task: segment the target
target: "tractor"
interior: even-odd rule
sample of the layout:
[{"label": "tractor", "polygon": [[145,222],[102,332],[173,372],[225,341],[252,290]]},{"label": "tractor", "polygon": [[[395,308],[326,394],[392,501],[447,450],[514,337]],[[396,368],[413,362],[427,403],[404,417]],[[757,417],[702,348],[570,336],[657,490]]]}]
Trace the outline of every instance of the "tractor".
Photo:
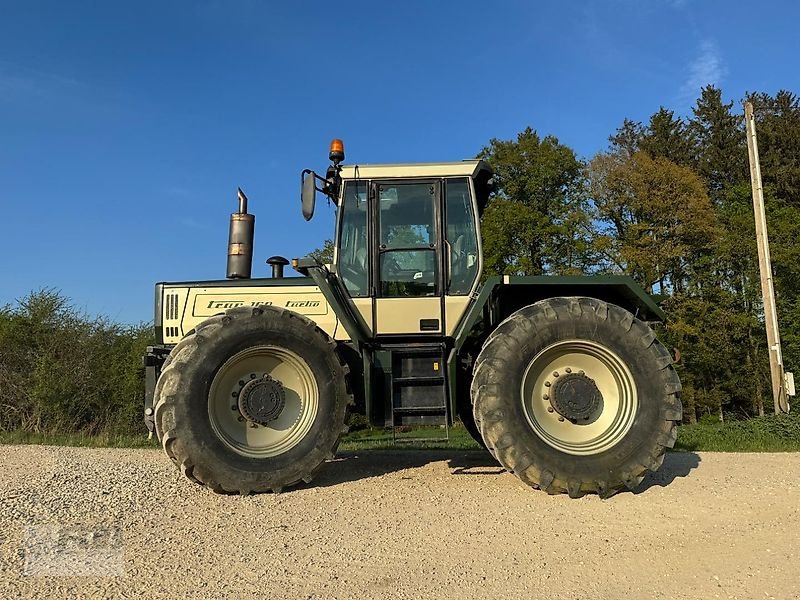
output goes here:
[{"label": "tractor", "polygon": [[447,433],[458,421],[507,470],[529,486],[554,494],[609,496],[623,489],[635,490],[648,472],[657,470],[676,439],[676,427],[682,418],[681,387],[671,355],[657,339],[653,326],[666,319],[656,300],[625,276],[485,276],[479,221],[496,185],[492,169],[484,160],[411,164],[345,164],[343,142],[333,140],[324,176],[306,168],[301,174],[301,210],[306,220],[312,219],[317,195],[325,195],[337,209],[333,256],[328,265],[309,256],[290,261],[298,276],[284,275],[289,260],[278,255],[268,259],[272,277],[251,278],[255,217],[248,212],[246,195],[240,190],[238,211],[230,216],[227,279],[161,283],[155,285],[155,329],[158,344],[148,348],[144,358],[146,381],[144,420],[171,460],[190,479],[220,493],[278,492],[311,479],[335,454],[347,427],[348,413],[357,405],[371,424],[402,440],[427,427]]}]

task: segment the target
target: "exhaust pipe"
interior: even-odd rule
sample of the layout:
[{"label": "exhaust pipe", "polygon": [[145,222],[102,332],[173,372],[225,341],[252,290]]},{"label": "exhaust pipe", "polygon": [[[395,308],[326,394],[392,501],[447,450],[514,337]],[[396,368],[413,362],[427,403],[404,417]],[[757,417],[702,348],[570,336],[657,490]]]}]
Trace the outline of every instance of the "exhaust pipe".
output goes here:
[{"label": "exhaust pipe", "polygon": [[239,211],[231,214],[230,219],[227,266],[227,279],[247,279],[251,278],[253,250],[255,216],[247,212],[247,204],[248,200],[242,189],[237,187]]}]

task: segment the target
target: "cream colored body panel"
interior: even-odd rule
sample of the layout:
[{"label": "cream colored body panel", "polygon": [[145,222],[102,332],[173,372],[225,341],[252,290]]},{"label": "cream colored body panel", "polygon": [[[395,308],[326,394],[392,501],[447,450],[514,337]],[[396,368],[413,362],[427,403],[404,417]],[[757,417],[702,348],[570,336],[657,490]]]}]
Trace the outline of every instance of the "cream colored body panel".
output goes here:
[{"label": "cream colored body panel", "polygon": [[[441,297],[422,297],[420,298],[379,298],[375,300],[376,308],[376,334],[381,335],[429,333],[441,333]],[[423,319],[434,319],[438,321],[439,328],[430,330],[422,330],[419,323]]]},{"label": "cream colored body panel", "polygon": [[[184,335],[206,319],[237,307],[277,306],[305,315],[317,324],[320,328],[337,341],[349,341],[349,336],[317,286],[190,287],[165,284],[162,302],[162,323],[165,344],[176,344]],[[374,300],[379,335],[429,333],[442,333],[441,329],[426,331],[420,330],[420,319],[438,319],[441,325],[441,306],[439,297],[418,298],[387,298]],[[445,335],[452,336],[470,301],[469,296],[447,296],[445,300]],[[371,298],[354,298],[353,302],[367,326],[371,335],[375,330]]]},{"label": "cream colored body panel", "polygon": [[449,336],[453,336],[460,321],[470,304],[470,296],[445,296],[445,335]]},{"label": "cream colored body panel", "polygon": [[[367,326],[369,333],[372,334],[374,330],[372,303],[373,302],[371,298],[365,298],[352,298],[353,303],[363,319]],[[344,333],[345,337],[347,335],[343,327],[339,329]],[[343,339],[350,339],[347,337]]]},{"label": "cream colored body panel", "polygon": [[383,179],[429,177],[456,177],[460,176],[473,177],[477,171],[481,160],[464,160],[457,162],[405,164],[386,164],[342,165],[341,176],[343,180],[364,179]]},{"label": "cream colored body panel", "polygon": [[242,307],[274,306],[290,310],[307,316],[329,335],[338,340],[348,340],[349,338],[343,327],[339,327],[338,319],[318,287],[313,285],[269,286],[193,287],[165,284],[162,305],[162,322],[165,344],[175,344],[189,331],[209,317],[220,314],[231,308]]}]

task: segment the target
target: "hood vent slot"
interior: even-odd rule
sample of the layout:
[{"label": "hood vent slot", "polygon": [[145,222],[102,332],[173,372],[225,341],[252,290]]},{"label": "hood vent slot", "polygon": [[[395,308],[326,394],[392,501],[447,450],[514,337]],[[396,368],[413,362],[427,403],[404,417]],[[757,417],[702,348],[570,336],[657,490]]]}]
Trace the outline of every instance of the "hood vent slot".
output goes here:
[{"label": "hood vent slot", "polygon": [[166,295],[166,303],[165,320],[178,320],[178,293],[172,293]]}]

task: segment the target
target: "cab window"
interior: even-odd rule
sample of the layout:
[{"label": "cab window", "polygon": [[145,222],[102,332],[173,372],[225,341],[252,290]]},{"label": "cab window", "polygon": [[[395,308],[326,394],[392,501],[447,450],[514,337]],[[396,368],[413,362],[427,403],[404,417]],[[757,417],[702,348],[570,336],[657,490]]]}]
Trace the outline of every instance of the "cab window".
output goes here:
[{"label": "cab window", "polygon": [[437,286],[438,274],[435,218],[436,186],[432,183],[406,183],[402,184],[378,184],[376,191],[379,216],[379,269],[381,297],[408,297],[433,296],[438,293]]},{"label": "cab window", "polygon": [[341,213],[340,236],[338,248],[337,271],[351,297],[363,297],[369,295],[369,250],[367,240],[368,206],[368,187],[366,182],[346,182],[340,208]]},{"label": "cab window", "polygon": [[450,269],[448,295],[464,295],[469,293],[478,275],[478,240],[469,182],[468,178],[455,178],[445,180],[445,232],[449,247],[450,256],[448,262]]}]

